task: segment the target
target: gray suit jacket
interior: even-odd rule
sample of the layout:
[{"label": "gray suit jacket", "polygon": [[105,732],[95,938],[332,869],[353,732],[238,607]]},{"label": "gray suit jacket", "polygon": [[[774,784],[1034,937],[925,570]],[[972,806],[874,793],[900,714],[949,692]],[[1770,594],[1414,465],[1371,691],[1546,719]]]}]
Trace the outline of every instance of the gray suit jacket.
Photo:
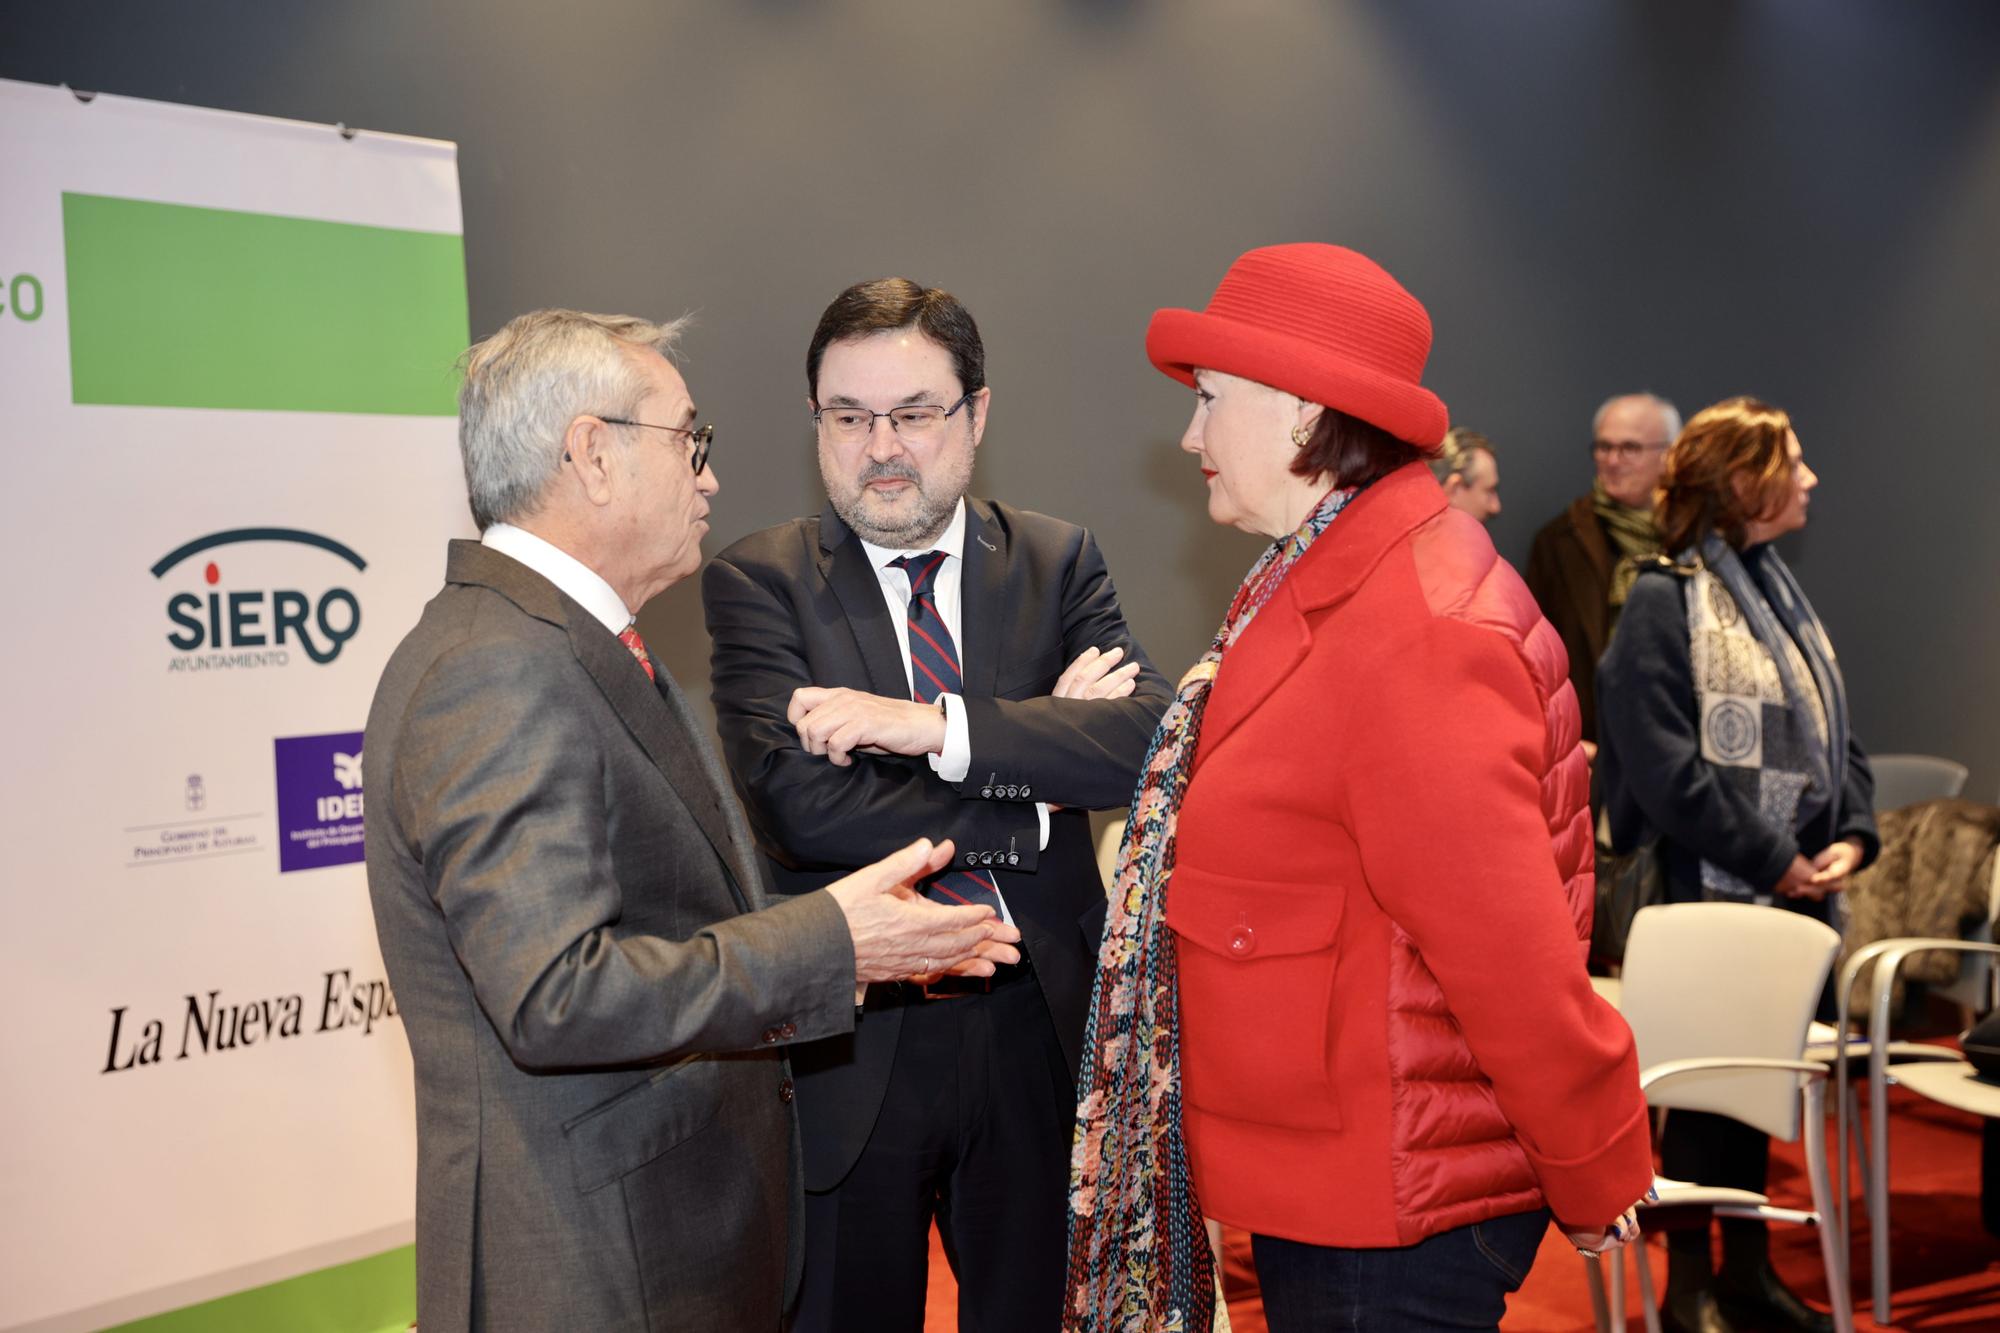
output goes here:
[{"label": "gray suit jacket", "polygon": [[417,1252],[419,1319],[426,1333],[468,1330],[778,1329],[798,1270],[799,1152],[783,1046],[852,1029],[852,946],[840,909],[822,892],[765,909],[749,837],[716,759],[663,668],[657,690],[615,635],[535,572],[473,542],[452,543],[445,586],[388,663],[367,722],[367,865],[378,934],[414,1058],[418,1141]]}]

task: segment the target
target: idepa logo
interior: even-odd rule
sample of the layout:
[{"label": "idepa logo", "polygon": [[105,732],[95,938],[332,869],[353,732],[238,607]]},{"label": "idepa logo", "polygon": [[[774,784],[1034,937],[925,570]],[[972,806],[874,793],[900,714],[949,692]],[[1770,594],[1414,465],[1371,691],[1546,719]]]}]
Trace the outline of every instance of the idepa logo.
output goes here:
[{"label": "idepa logo", "polygon": [[[186,543],[160,559],[150,569],[156,579],[184,585],[168,597],[164,611],[171,626],[164,638],[179,653],[169,663],[169,671],[290,665],[293,648],[318,665],[332,662],[361,626],[361,613],[356,593],[344,586],[310,586],[325,582],[312,566],[325,563],[317,556],[300,561],[296,551],[265,551],[255,561],[246,553],[232,553],[230,575],[225,577],[222,558],[194,559],[224,547],[254,544],[309,548],[339,558],[358,572],[367,569],[365,559],[343,543],[317,533],[285,528],[240,528],[213,533]],[[240,572],[246,567],[256,573],[247,578]]]},{"label": "idepa logo", "polygon": [[364,848],[363,732],[347,732],[276,739],[275,746],[281,873],[363,860]]}]

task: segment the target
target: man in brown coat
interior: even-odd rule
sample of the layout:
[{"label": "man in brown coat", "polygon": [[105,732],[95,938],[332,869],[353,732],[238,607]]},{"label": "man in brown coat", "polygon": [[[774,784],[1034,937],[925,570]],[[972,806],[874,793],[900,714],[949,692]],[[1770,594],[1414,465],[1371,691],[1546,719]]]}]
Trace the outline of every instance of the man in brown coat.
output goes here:
[{"label": "man in brown coat", "polygon": [[1667,450],[1681,429],[1681,417],[1672,403],[1649,392],[1612,397],[1599,407],[1594,419],[1591,451],[1597,472],[1593,487],[1535,534],[1525,571],[1527,584],[1546,617],[1558,631],[1568,653],[1570,675],[1580,706],[1583,739],[1594,756],[1597,737],[1594,674],[1640,562],[1660,549],[1659,535],[1652,518],[1653,493],[1663,467]]}]

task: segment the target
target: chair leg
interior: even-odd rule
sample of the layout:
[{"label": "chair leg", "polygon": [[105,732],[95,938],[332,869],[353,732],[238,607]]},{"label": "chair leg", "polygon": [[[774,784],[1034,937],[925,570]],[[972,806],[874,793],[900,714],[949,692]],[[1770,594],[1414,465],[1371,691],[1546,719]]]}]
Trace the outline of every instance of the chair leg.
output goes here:
[{"label": "chair leg", "polygon": [[1650,1270],[1650,1257],[1642,1235],[1640,1240],[1630,1247],[1636,1267],[1646,1333],[1662,1333],[1657,1298]]},{"label": "chair leg", "polygon": [[1849,1103],[1849,1122],[1852,1127],[1853,1147],[1858,1172],[1861,1176],[1864,1192],[1868,1187],[1868,1168],[1869,1156],[1867,1142],[1861,1127],[1859,1095],[1859,1088],[1851,1085],[1848,1091]]},{"label": "chair leg", "polygon": [[1889,1113],[1886,1080],[1879,1082],[1871,1076],[1869,1122],[1869,1136],[1873,1150],[1868,1154],[1866,1203],[1871,1234],[1871,1294],[1874,1320],[1879,1325],[1890,1325],[1891,1288],[1889,1243],[1888,1144]]},{"label": "chair leg", "polygon": [[1836,1333],[1854,1333],[1852,1302],[1843,1238],[1834,1222],[1833,1200],[1828,1177],[1823,1101],[1824,1085],[1815,1081],[1807,1087],[1808,1102],[1803,1129],[1805,1157],[1813,1207],[1818,1216],[1817,1227]]},{"label": "chair leg", "polygon": [[[1857,1084],[1849,1082],[1837,1114],[1839,1135],[1836,1189],[1840,1233],[1844,1247],[1852,1247],[1851,1191],[1857,1174],[1865,1194],[1869,1186],[1867,1174],[1868,1155],[1860,1113],[1859,1089]],[[1850,1174],[1850,1161],[1854,1163],[1854,1175]]]},{"label": "chair leg", "polygon": [[[1849,1095],[1853,1102],[1850,1113],[1856,1170],[1863,1195],[1863,1215],[1870,1218],[1874,1216],[1874,1183],[1869,1163],[1871,1159],[1861,1117],[1858,1086],[1850,1085]],[[1842,1254],[1850,1276],[1856,1263],[1855,1250],[1852,1236],[1850,1211],[1852,1207],[1851,1196],[1843,1196],[1840,1202],[1843,1211]]]},{"label": "chair leg", "polygon": [[1623,1330],[1626,1325],[1626,1305],[1624,1275],[1624,1262],[1622,1250],[1614,1250],[1607,1257],[1610,1266],[1608,1277],[1608,1296],[1613,1328]]},{"label": "chair leg", "polygon": [[1614,1333],[1608,1309],[1601,1257],[1587,1257],[1582,1260],[1585,1266],[1592,1309],[1594,1326],[1598,1333]]}]

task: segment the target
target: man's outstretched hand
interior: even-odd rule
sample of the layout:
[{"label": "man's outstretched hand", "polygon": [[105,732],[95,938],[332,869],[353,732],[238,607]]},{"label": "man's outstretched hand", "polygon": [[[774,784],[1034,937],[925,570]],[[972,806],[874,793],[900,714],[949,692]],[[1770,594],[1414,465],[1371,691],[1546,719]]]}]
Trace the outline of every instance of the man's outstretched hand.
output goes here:
[{"label": "man's outstretched hand", "polygon": [[955,850],[953,842],[919,839],[896,852],[829,885],[827,891],[844,912],[854,947],[857,983],[903,980],[941,975],[991,976],[999,964],[1019,963],[1019,930],[1001,921],[989,906],[946,906],[923,897],[915,883],[949,866]]}]

